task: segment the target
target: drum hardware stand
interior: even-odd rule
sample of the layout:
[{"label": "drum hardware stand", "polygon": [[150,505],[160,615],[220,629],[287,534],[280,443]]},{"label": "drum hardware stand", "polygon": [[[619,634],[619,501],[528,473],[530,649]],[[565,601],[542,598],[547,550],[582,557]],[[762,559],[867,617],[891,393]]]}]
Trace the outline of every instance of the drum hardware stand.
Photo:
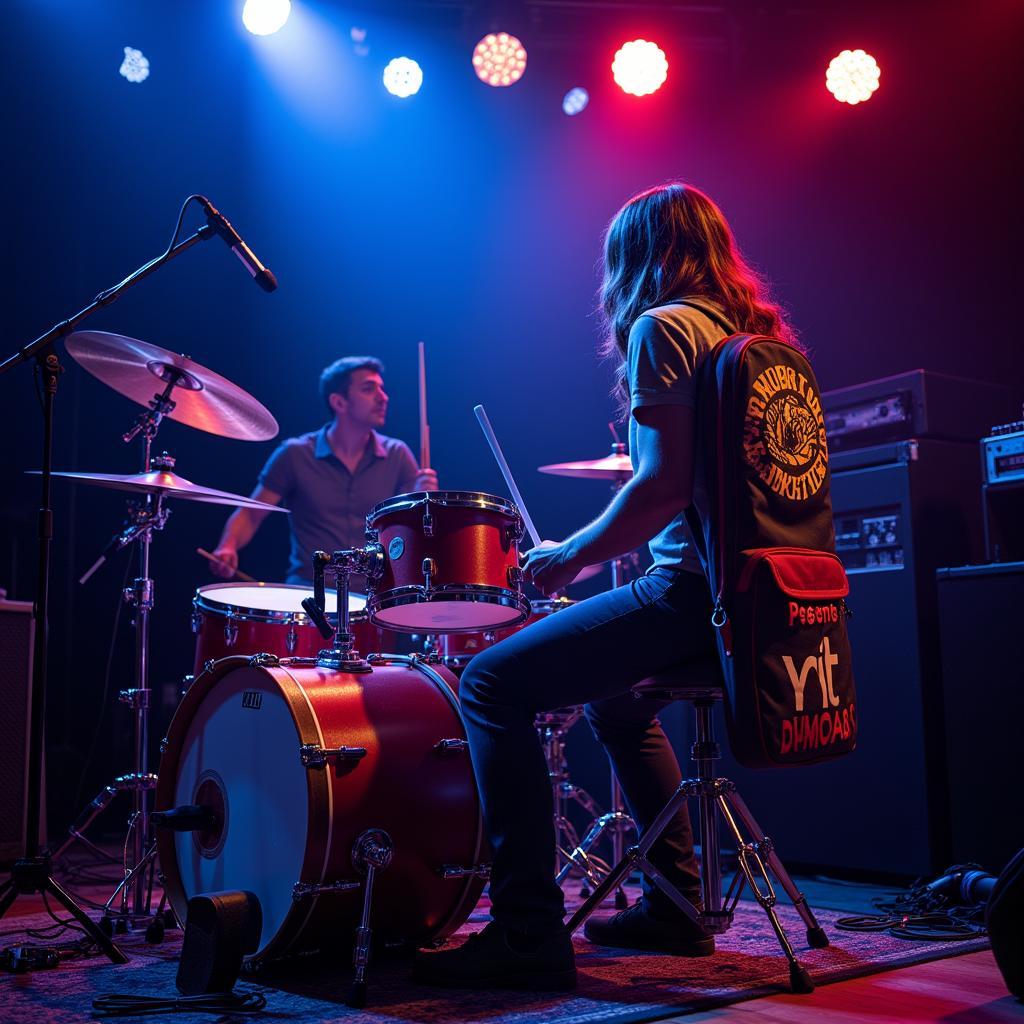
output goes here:
[{"label": "drum hardware stand", "polygon": [[589,886],[600,883],[602,872],[585,859],[573,860],[573,854],[580,846],[579,837],[567,814],[569,801],[575,801],[595,819],[603,814],[595,801],[586,791],[572,783],[565,754],[564,736],[581,716],[578,708],[539,714],[535,720],[535,727],[540,735],[544,756],[552,786],[556,840],[556,861],[555,868],[560,884],[572,866],[583,872],[581,895],[589,895]]},{"label": "drum hardware stand", "polygon": [[[371,543],[364,548],[336,551],[332,556],[321,550],[313,552],[313,597],[302,600],[302,606],[325,640],[333,640],[332,648],[321,650],[316,661],[319,666],[352,673],[364,673],[372,671],[369,662],[361,656],[355,646],[355,637],[350,628],[349,599],[351,574],[363,575],[369,580],[378,578],[382,572],[383,550],[380,545]],[[325,613],[326,603],[325,577],[327,572],[334,574],[337,596],[338,630],[332,630]]]},{"label": "drum hardware stand", "polygon": [[353,959],[355,974],[345,1005],[355,1008],[365,1008],[367,987],[366,975],[370,957],[371,931],[369,924],[372,905],[373,888],[376,872],[386,869],[392,859],[394,847],[390,836],[382,830],[370,829],[363,832],[355,842],[352,853],[352,863],[356,870],[365,876],[361,922],[356,931]]}]

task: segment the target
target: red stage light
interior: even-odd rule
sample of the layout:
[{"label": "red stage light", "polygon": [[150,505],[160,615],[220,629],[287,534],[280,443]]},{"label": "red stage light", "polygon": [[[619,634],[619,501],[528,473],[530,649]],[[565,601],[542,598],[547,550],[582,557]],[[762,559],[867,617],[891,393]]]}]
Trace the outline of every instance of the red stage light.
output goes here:
[{"label": "red stage light", "polygon": [[636,39],[626,43],[616,52],[611,67],[613,78],[624,92],[638,96],[648,95],[657,91],[666,80],[668,71],[668,62],[665,54],[657,44],[643,39]]}]

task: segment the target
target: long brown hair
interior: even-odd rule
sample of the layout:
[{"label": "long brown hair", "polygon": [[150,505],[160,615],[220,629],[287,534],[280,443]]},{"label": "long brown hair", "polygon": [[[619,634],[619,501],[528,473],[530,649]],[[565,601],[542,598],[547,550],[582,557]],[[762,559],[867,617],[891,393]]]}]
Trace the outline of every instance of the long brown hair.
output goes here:
[{"label": "long brown hair", "polygon": [[609,332],[600,353],[618,360],[615,391],[621,396],[625,388],[625,360],[630,329],[638,317],[647,310],[685,296],[704,297],[718,306],[737,331],[770,335],[800,347],[781,307],[771,300],[766,282],[744,261],[723,213],[705,193],[679,181],[645,190],[631,198],[609,223],[604,242],[604,273],[600,299]]}]

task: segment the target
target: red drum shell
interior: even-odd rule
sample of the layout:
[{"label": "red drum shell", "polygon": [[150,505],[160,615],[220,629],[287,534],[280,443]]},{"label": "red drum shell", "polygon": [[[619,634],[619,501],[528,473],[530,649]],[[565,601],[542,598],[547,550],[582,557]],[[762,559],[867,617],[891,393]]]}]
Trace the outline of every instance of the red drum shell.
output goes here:
[{"label": "red drum shell", "polygon": [[[195,802],[204,777],[223,788],[224,834],[157,832],[158,852],[171,906],[183,920],[188,899],[206,887],[253,890],[264,905],[265,928],[255,960],[350,942],[361,912],[362,889],[292,901],[292,883],[322,884],[359,878],[350,860],[354,842],[367,829],[384,829],[394,842],[394,857],[374,883],[372,923],[376,938],[424,943],[444,937],[462,924],[475,906],[484,884],[479,878],[444,879],[439,871],[444,864],[471,867],[489,859],[468,750],[444,751],[436,746],[441,740],[466,738],[456,699],[457,679],[445,669],[402,656],[385,656],[366,674],[343,673],[306,664],[254,665],[242,658],[228,658],[197,678],[173,718],[164,745],[155,802],[158,810]],[[330,762],[327,767],[301,767],[300,745],[365,747],[361,760]],[[281,849],[284,863],[296,864],[295,876],[268,877]],[[288,816],[306,823],[305,830],[275,828],[275,823]],[[212,739],[217,727],[235,745],[232,753]],[[287,799],[296,782],[305,792],[305,802]],[[232,830],[246,848],[232,852]]]},{"label": "red drum shell", "polygon": [[[295,610],[302,596],[312,596],[312,588],[272,584],[259,586],[260,607],[255,608],[235,596],[251,591],[254,585],[226,583],[206,585],[197,589],[193,602],[193,632],[197,635],[193,674],[198,675],[208,662],[236,655],[273,654],[282,659],[293,657],[315,658],[320,650],[330,646],[304,612]],[[389,641],[388,632],[372,625],[364,609],[350,614],[350,629],[355,634],[356,649],[363,654],[397,649],[395,643]],[[333,626],[337,617],[331,613],[328,618]],[[398,640],[394,633],[390,633],[390,640]]]},{"label": "red drum shell", "polygon": [[[367,608],[372,622],[385,628],[413,632],[461,632],[508,626],[524,620],[528,613],[528,602],[521,592],[518,544],[524,527],[515,506],[504,499],[477,492],[424,492],[397,496],[375,507],[367,517],[367,529],[374,531],[384,552],[383,574],[369,585]],[[424,559],[433,559],[432,594],[424,597]],[[429,535],[423,524],[427,513],[431,519]]]},{"label": "red drum shell", "polygon": [[474,633],[446,634],[434,638],[430,645],[441,655],[443,663],[453,671],[460,672],[474,655],[498,642],[502,639],[520,631],[558,611],[570,606],[576,602],[565,597],[531,600],[531,613],[525,621],[515,626],[498,630]]}]

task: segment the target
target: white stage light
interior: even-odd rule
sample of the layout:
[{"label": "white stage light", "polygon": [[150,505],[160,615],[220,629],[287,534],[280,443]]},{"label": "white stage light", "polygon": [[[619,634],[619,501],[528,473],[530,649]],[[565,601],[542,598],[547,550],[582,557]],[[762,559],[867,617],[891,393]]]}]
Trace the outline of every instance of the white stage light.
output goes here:
[{"label": "white stage light", "polygon": [[392,59],[383,71],[383,83],[388,92],[400,98],[407,98],[418,92],[423,82],[423,72],[416,61],[404,56]]},{"label": "white stage light", "polygon": [[874,58],[861,49],[843,51],[831,61],[826,73],[826,87],[838,101],[853,105],[868,100],[879,87],[880,69]]},{"label": "white stage light", "polygon": [[643,39],[637,39],[626,43],[616,52],[612,65],[613,78],[624,92],[637,96],[643,96],[651,94],[658,90],[667,79],[668,65],[666,55],[657,44]]},{"label": "white stage light", "polygon": [[119,70],[122,76],[132,83],[140,83],[146,79],[150,73],[149,61],[140,50],[125,46],[124,51],[124,59]]},{"label": "white stage light", "polygon": [[256,35],[270,35],[281,29],[287,21],[291,11],[291,0],[246,0],[242,14],[243,23],[250,32]]}]

